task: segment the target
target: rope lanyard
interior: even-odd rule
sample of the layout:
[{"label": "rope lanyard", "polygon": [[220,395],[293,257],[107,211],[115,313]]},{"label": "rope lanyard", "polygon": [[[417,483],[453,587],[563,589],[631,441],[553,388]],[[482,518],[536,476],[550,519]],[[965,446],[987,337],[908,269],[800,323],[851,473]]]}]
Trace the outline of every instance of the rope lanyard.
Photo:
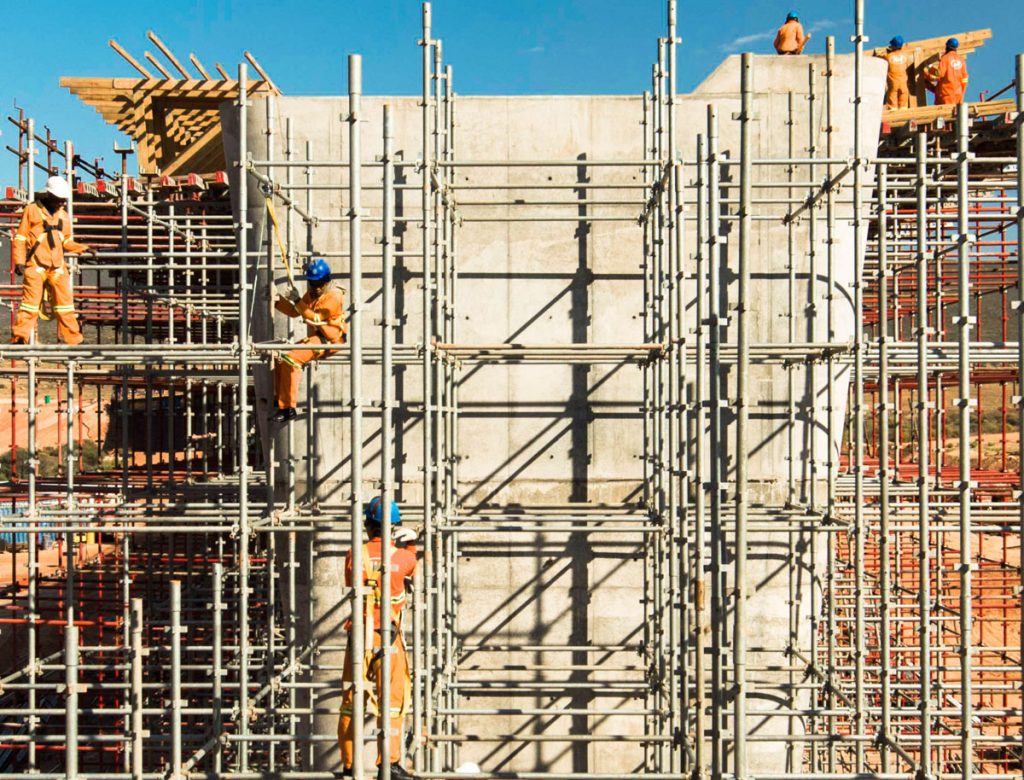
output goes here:
[{"label": "rope lanyard", "polygon": [[293,289],[297,289],[289,256],[286,250],[273,205],[273,200],[270,195],[266,195],[265,198],[266,207],[272,224],[273,232],[278,244],[285,267],[289,283]]}]

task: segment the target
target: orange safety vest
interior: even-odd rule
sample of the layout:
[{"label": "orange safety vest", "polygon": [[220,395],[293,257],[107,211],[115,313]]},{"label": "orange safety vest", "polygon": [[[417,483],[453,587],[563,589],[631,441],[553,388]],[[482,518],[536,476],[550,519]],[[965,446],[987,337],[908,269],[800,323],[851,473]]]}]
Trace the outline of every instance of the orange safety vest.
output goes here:
[{"label": "orange safety vest", "polygon": [[318,335],[328,343],[344,343],[347,331],[344,308],[344,292],[329,285],[314,299],[308,291],[295,303],[285,300],[277,300],[275,308],[290,317],[301,317],[308,328],[308,336]]},{"label": "orange safety vest", "polygon": [[[381,608],[385,601],[381,580],[381,572],[379,568],[374,566],[369,552],[368,545],[364,544],[362,549],[364,582],[370,587],[370,593],[364,601],[364,619],[365,641],[364,647],[369,648],[373,646],[373,636],[377,615],[381,616],[380,620],[383,625],[383,615]],[[408,599],[404,588],[398,595],[390,594],[390,617],[395,629],[392,642],[401,630],[402,611]]]},{"label": "orange safety vest", "polygon": [[88,247],[72,239],[70,222],[64,209],[59,209],[51,215],[39,202],[33,202],[26,206],[14,238],[13,251],[14,265],[27,265],[31,263],[44,268],[58,269],[64,265],[64,251],[79,252],[84,250]]}]

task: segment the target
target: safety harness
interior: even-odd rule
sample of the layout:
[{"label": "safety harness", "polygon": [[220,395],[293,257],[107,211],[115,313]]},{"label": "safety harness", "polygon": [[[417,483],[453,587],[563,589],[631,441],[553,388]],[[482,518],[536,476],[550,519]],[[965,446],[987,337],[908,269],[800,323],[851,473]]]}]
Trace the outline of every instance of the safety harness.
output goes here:
[{"label": "safety harness", "polygon": [[41,212],[43,217],[42,221],[43,233],[36,237],[26,256],[26,267],[30,262],[43,240],[44,236],[51,251],[55,250],[57,245],[54,236],[55,233],[62,248],[66,241],[64,238],[62,230],[63,226],[63,218],[58,219],[56,225],[52,224],[48,219],[54,217],[38,203],[33,203]]},{"label": "safety harness", "polygon": [[[381,571],[373,566],[369,553],[368,546],[363,544],[363,558],[364,580],[370,587],[370,592],[364,603],[364,618],[365,640],[364,647],[368,648],[372,647],[375,611],[379,611],[383,623],[384,614],[381,608],[385,601],[383,594]],[[388,619],[392,622],[394,630],[393,635],[397,638],[401,628],[401,611],[404,607],[406,602],[406,595],[404,589],[398,596],[391,595],[388,600],[390,604],[388,612]]]},{"label": "safety harness", "polygon": [[[384,647],[373,649],[374,617],[375,610],[379,610],[387,600],[390,605],[388,618],[392,621],[392,646],[400,642],[400,652],[404,652],[404,642],[401,631],[401,611],[406,602],[406,592],[385,599],[383,592],[381,571],[373,566],[368,547],[365,543],[362,548],[363,554],[363,569],[364,581],[370,591],[364,602],[364,661],[363,674],[368,681],[375,680],[377,664],[382,663]],[[406,674],[401,683],[403,687],[403,704],[399,707],[388,706],[389,717],[393,719],[403,717],[411,697],[411,678],[407,667]],[[380,705],[377,688],[372,684],[366,691],[370,711],[376,713]],[[352,715],[351,707],[343,703],[341,709],[341,715]],[[384,614],[380,613],[383,622]]]},{"label": "safety harness", "polygon": [[265,205],[272,225],[272,229],[278,244],[285,267],[289,283],[294,290],[296,286],[289,255],[286,249],[273,205],[273,200],[271,194],[265,194]]}]

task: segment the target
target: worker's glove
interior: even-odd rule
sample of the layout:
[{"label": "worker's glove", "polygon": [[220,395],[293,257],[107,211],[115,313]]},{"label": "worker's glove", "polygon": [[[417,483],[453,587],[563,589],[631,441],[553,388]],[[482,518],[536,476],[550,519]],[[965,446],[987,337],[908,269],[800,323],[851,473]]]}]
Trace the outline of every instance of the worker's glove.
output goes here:
[{"label": "worker's glove", "polygon": [[404,527],[398,527],[393,530],[392,535],[392,539],[395,546],[405,546],[416,541],[417,534],[412,528]]},{"label": "worker's glove", "polygon": [[302,298],[298,291],[294,286],[290,284],[282,288],[278,288],[277,293],[279,297],[292,303],[296,303]]},{"label": "worker's glove", "polygon": [[97,259],[98,255],[97,251],[89,246],[80,253],[80,258],[84,258]]},{"label": "worker's glove", "polygon": [[17,264],[14,268],[14,271],[17,276],[22,277],[25,271],[25,265],[21,264]]}]

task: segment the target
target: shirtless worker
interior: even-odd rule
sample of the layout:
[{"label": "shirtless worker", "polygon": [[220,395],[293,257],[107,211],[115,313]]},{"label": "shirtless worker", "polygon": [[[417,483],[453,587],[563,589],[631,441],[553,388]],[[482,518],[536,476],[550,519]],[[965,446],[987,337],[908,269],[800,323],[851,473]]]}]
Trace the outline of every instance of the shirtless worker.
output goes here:
[{"label": "shirtless worker", "polygon": [[778,30],[774,43],[775,51],[781,55],[801,55],[806,44],[812,36],[805,33],[796,11],[792,10],[787,15],[785,23]]}]

